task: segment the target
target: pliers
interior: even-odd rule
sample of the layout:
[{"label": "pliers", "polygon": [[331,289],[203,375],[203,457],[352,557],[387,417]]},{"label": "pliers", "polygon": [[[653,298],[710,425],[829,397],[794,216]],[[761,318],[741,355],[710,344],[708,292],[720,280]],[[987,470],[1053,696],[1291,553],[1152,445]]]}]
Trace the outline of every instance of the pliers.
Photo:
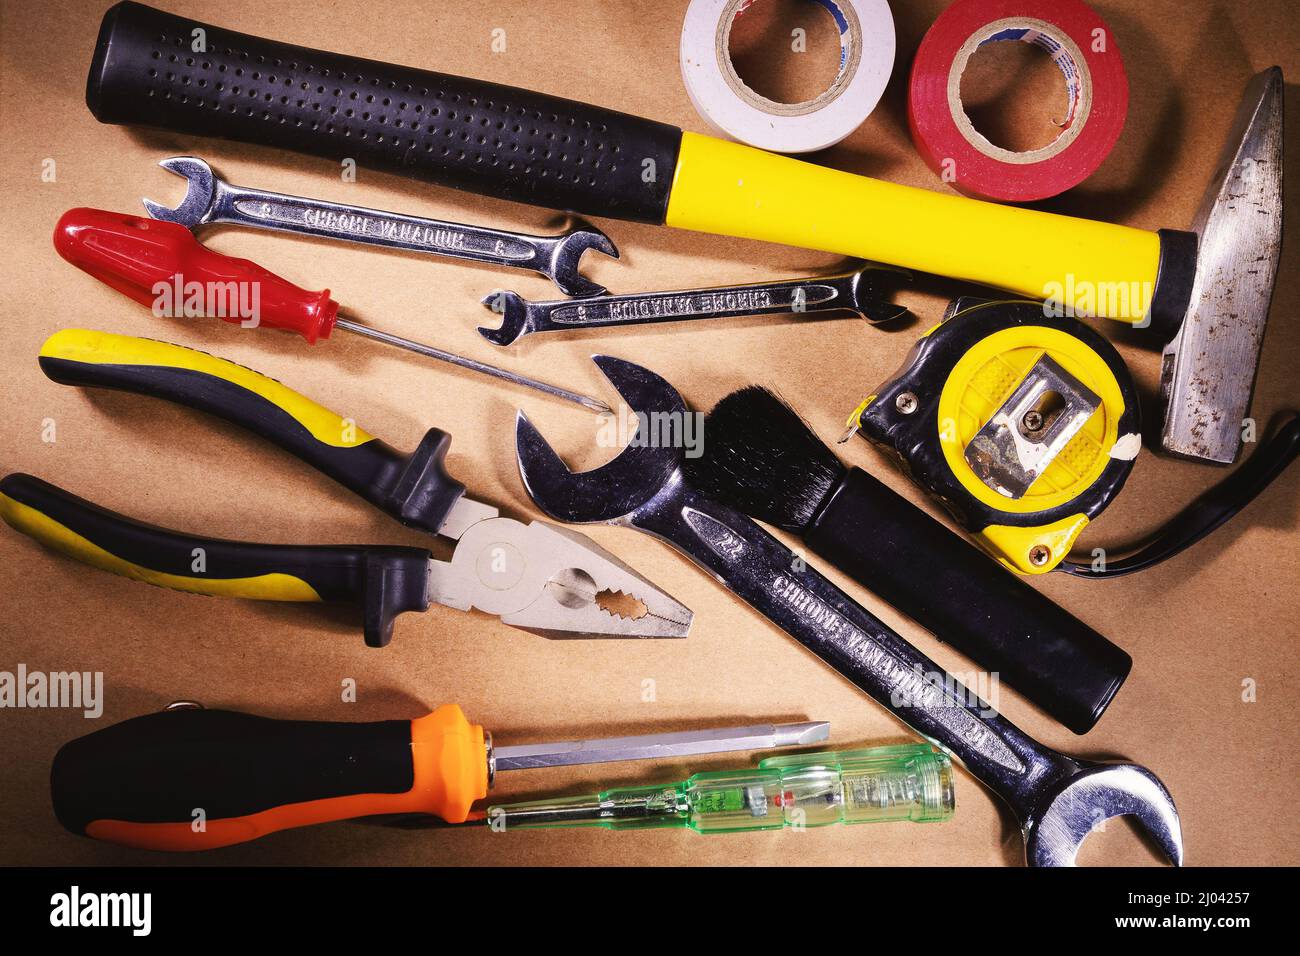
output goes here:
[{"label": "pliers", "polygon": [[55,333],[43,345],[38,362],[54,382],[135,392],[202,410],[254,432],[300,458],[409,527],[458,540],[450,561],[434,560],[429,550],[408,547],[276,545],[213,539],[147,525],[105,509],[30,475],[14,473],[0,480],[0,517],[20,532],[97,568],[180,591],[278,601],[343,601],[361,607],[366,644],[384,647],[391,639],[395,616],[437,603],[462,610],[476,609],[499,616],[504,623],[549,637],[685,637],[692,612],[583,535],[543,522],[524,523],[499,516],[496,507],[465,497],[465,486],[448,475],[443,464],[451,436],[432,427],[412,455],[403,453],[271,378],[203,352],[157,341],[72,328]]}]

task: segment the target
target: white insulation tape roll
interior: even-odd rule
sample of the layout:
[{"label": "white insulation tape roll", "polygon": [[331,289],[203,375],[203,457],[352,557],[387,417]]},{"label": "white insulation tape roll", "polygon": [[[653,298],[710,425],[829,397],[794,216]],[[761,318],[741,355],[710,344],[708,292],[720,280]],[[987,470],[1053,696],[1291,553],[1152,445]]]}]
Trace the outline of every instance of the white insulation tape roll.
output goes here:
[{"label": "white insulation tape roll", "polygon": [[863,123],[878,103],[891,75],[895,56],[895,28],[887,0],[808,0],[825,8],[834,20],[840,34],[840,64],[832,86],[812,100],[793,104],[778,103],[756,93],[741,81],[728,54],[732,25],[756,0],[692,0],[685,16],[681,35],[680,64],[686,89],[698,113],[716,133],[760,148],[781,153],[806,153],[836,145]]}]

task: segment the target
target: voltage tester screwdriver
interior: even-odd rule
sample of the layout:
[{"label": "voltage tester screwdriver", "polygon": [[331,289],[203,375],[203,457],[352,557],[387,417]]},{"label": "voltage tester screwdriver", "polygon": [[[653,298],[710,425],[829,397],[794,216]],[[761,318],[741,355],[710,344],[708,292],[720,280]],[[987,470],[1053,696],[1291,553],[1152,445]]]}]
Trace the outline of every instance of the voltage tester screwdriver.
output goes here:
[{"label": "voltage tester screwdriver", "polygon": [[158,304],[158,286],[171,288],[178,279],[184,288],[195,284],[204,289],[238,289],[243,285],[256,290],[256,315],[222,314],[217,316],[230,323],[254,321],[257,326],[294,331],[312,344],[339,329],[549,394],[599,412],[611,412],[608,405],[596,399],[385,332],[344,317],[328,289],[315,292],[298,287],[249,260],[222,255],[200,244],[185,226],[91,208],[76,208],[64,213],[55,228],[54,245],[63,258],[120,292],[152,308]]},{"label": "voltage tester screwdriver", "polygon": [[652,786],[611,789],[596,794],[489,806],[486,820],[494,830],[595,826],[611,829],[686,828],[703,833],[746,831],[890,821],[933,822],[948,820],[954,813],[953,777],[950,757],[928,744],[916,743],[859,750],[773,757],[762,760],[756,769],[698,773],[683,781]]},{"label": "voltage tester screwdriver", "polygon": [[124,721],[67,743],[56,754],[51,771],[52,800],[58,820],[71,832],[118,844],[156,850],[183,851],[210,849],[249,841],[279,830],[373,815],[434,815],[453,825],[484,818],[471,812],[473,802],[485,798],[499,771],[811,745],[828,739],[829,723],[809,722],[722,728],[673,733],[498,747],[482,726],[469,723],[458,704],[447,704],[418,719],[366,723],[280,720],[187,704]]}]

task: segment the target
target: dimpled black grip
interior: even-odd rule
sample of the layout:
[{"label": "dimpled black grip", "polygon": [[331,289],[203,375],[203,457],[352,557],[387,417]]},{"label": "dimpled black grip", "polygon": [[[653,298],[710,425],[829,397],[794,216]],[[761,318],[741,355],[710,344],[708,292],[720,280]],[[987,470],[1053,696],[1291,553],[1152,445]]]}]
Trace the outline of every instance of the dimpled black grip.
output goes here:
[{"label": "dimpled black grip", "polygon": [[[87,80],[87,105],[100,122],[154,127],[278,147],[331,159],[353,158],[362,167],[393,172],[463,190],[595,216],[659,223],[664,219],[681,136],[680,128],[536,92],[275,42],[214,27],[131,2],[121,2],[105,13]],[[202,53],[193,50],[198,29],[204,32]]]}]

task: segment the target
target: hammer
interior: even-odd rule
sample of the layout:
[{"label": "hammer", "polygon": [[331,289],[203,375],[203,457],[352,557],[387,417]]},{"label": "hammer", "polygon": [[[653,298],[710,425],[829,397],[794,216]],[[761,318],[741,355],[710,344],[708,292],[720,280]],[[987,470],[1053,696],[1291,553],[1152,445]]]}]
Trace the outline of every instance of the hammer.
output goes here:
[{"label": "hammer", "polygon": [[991,203],[873,180],[591,105],[510,87],[271,41],[211,26],[132,2],[121,2],[105,13],[87,80],[87,105],[100,122],[141,125],[285,148],[508,199],[575,212],[802,246],[966,280],[1038,299],[1058,314],[1108,317],[1151,330],[1166,343],[1162,373],[1163,447],[1172,454],[1230,464],[1240,451],[1281,246],[1282,72],[1274,66],[1251,80],[1218,176],[1191,230],[1149,231]]}]

